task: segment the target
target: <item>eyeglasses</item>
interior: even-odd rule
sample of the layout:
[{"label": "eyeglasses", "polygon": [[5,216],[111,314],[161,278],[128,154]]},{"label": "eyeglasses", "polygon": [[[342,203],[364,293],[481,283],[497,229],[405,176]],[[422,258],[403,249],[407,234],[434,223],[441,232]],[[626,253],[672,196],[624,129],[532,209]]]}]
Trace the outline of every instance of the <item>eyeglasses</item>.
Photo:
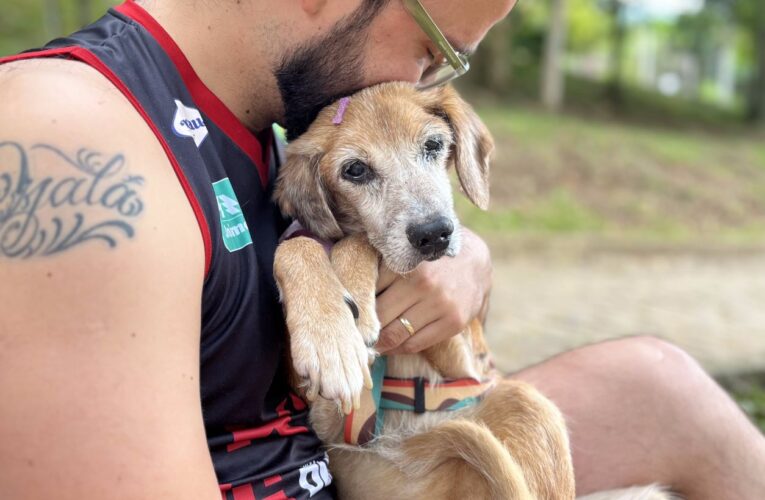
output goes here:
[{"label": "eyeglasses", "polygon": [[470,68],[468,56],[455,50],[432,19],[419,0],[403,0],[404,6],[421,28],[438,48],[443,56],[443,60],[435,62],[425,70],[416,86],[419,89],[426,89],[442,85],[453,79],[465,74]]}]

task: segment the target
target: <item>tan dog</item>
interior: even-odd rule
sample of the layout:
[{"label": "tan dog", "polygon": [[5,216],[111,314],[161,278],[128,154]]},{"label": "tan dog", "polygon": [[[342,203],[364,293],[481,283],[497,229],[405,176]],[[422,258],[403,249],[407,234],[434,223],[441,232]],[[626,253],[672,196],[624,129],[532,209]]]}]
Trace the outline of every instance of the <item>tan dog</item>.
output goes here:
[{"label": "tan dog", "polygon": [[[316,236],[336,243],[328,256],[321,242],[302,236],[286,240],[278,247],[274,269],[286,314],[296,386],[301,387],[312,404],[311,421],[320,438],[330,446],[330,463],[342,498],[379,499],[417,498],[570,499],[575,497],[574,476],[565,423],[558,409],[530,385],[500,378],[492,369],[479,321],[473,321],[465,332],[415,355],[390,356],[385,374],[390,383],[416,387],[412,399],[418,411],[388,409],[372,440],[364,446],[348,445],[352,418],[343,415],[359,409],[370,394],[372,378],[369,369],[380,328],[375,312],[375,287],[380,259],[394,272],[406,274],[424,260],[456,255],[459,250],[459,224],[454,210],[447,168],[454,164],[464,193],[478,206],[486,209],[489,197],[488,176],[493,143],[488,131],[468,105],[449,87],[420,92],[405,84],[382,84],[324,109],[307,133],[288,146],[288,161],[281,167],[275,198],[284,212],[298,219]],[[475,404],[462,406],[450,399],[435,411],[423,411],[439,387],[470,385],[469,380],[483,381]],[[656,489],[604,498],[665,498]],[[359,435],[372,433],[368,424]]]}]

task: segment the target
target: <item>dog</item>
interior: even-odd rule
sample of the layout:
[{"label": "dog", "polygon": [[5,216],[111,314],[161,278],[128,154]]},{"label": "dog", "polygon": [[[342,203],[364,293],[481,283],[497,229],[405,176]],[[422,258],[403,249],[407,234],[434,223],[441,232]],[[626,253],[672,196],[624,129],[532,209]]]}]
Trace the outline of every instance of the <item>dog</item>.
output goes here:
[{"label": "dog", "polygon": [[[341,499],[532,499],[569,500],[575,497],[574,473],[564,419],[557,407],[529,384],[503,378],[493,369],[480,322],[473,320],[463,332],[416,355],[392,355],[382,363],[373,350],[381,328],[375,312],[375,287],[381,260],[391,271],[405,275],[423,261],[455,256],[460,250],[460,231],[452,197],[449,168],[454,167],[463,193],[477,206],[486,210],[489,200],[489,164],[494,145],[490,134],[473,110],[448,86],[420,92],[406,83],[386,83],[365,89],[324,109],[306,133],[288,145],[286,161],[279,171],[274,198],[284,213],[297,219],[307,231],[285,239],[276,250],[274,272],[285,312],[289,338],[293,383],[311,403],[310,421],[318,435],[329,448],[330,465]],[[607,493],[604,498],[657,500],[666,498],[659,488]],[[390,404],[383,414],[381,400]]]}]

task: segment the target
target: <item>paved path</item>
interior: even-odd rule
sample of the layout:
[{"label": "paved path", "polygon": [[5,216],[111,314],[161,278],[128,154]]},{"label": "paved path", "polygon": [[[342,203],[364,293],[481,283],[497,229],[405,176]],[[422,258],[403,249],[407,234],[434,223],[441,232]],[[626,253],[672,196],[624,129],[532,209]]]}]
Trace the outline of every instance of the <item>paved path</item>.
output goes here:
[{"label": "paved path", "polygon": [[648,333],[670,340],[687,350],[708,369],[715,373],[765,369],[765,253],[761,254],[711,256],[697,255],[652,256],[621,254],[602,255],[573,259],[526,255],[495,262],[495,282],[487,333],[498,367],[513,370],[574,347],[604,339],[640,333]]}]

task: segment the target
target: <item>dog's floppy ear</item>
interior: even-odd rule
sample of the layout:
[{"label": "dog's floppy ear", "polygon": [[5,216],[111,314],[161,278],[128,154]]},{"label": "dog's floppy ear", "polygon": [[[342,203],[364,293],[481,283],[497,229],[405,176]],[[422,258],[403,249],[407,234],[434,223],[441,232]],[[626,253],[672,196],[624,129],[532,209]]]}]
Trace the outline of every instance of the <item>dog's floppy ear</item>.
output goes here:
[{"label": "dog's floppy ear", "polygon": [[475,205],[484,210],[488,208],[489,202],[489,164],[494,148],[494,142],[489,132],[470,105],[465,102],[450,85],[425,92],[429,101],[428,110],[436,115],[445,119],[453,130],[454,142],[452,157],[450,161],[454,162],[461,185],[466,195]]},{"label": "dog's floppy ear", "polygon": [[323,155],[320,150],[313,147],[306,141],[299,139],[289,145],[287,149],[287,160],[280,168],[278,181],[274,197],[282,212],[298,219],[304,227],[320,238],[334,240],[342,238],[343,234],[331,210],[326,190],[319,171],[319,165]]}]

